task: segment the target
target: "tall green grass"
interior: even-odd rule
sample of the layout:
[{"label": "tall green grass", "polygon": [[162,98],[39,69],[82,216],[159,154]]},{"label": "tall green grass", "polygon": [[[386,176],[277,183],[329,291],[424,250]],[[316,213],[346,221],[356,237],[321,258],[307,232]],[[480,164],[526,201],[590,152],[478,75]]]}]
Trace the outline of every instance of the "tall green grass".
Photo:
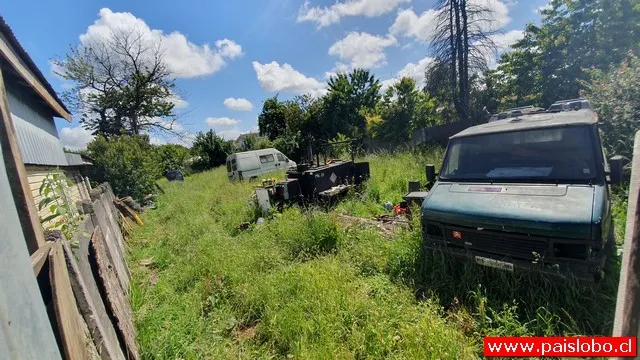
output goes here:
[{"label": "tall green grass", "polygon": [[[144,213],[145,226],[140,228],[128,239],[130,267],[133,275],[132,301],[142,357],[146,359],[302,358],[307,359],[359,358],[458,359],[474,358],[480,356],[482,335],[608,334],[611,327],[616,282],[614,278],[597,285],[553,281],[535,274],[507,273],[449,259],[441,254],[422,251],[419,225],[412,230],[398,230],[390,240],[374,227],[341,223],[340,214],[368,217],[384,214],[383,202],[397,203],[405,193],[408,179],[424,179],[424,164],[440,162],[441,150],[433,149],[424,152],[383,153],[366,157],[371,164],[372,178],[362,191],[350,193],[345,200],[329,210],[288,208],[259,225],[255,223],[256,215],[252,202],[253,183],[229,183],[223,168],[191,176],[183,183],[162,183],[165,193],[157,198],[157,209]],[[140,260],[153,257],[153,266],[139,265]],[[237,225],[247,222],[252,224],[242,231]]]}]

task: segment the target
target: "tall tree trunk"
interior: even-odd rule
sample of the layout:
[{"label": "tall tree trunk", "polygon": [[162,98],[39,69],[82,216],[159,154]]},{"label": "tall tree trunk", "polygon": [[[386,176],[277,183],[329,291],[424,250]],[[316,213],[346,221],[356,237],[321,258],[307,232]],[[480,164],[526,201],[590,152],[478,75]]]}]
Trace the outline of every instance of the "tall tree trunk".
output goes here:
[{"label": "tall tree trunk", "polygon": [[454,16],[455,6],[456,0],[449,0],[449,30],[450,35],[449,37],[450,47],[451,67],[450,76],[452,99],[457,112],[458,107],[457,100],[458,97],[457,92],[457,78],[456,45],[454,31]]},{"label": "tall tree trunk", "polygon": [[462,104],[465,114],[465,120],[468,120],[469,115],[470,103],[469,105],[470,97],[469,72],[469,62],[468,57],[470,49],[469,47],[468,28],[467,5],[467,0],[461,0],[460,10],[462,19],[463,54],[462,65],[463,71],[461,71],[461,84]]},{"label": "tall tree trunk", "polygon": [[465,95],[464,88],[464,54],[465,50],[463,46],[461,22],[461,5],[458,0],[451,0],[454,6],[455,24],[455,35],[456,51],[452,54],[457,60],[457,86],[456,96],[454,98],[454,104],[460,121],[467,121],[467,115],[465,109],[465,104],[464,99]]}]

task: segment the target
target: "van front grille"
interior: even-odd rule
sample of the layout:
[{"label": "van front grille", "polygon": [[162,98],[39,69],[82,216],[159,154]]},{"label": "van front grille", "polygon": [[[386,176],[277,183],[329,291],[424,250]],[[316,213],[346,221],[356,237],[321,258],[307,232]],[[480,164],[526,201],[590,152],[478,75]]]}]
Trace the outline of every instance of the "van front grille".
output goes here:
[{"label": "van front grille", "polygon": [[529,260],[534,260],[545,257],[548,251],[550,239],[541,237],[487,230],[479,230],[465,227],[445,226],[445,235],[447,246],[452,246],[501,255],[507,255],[511,257]]}]

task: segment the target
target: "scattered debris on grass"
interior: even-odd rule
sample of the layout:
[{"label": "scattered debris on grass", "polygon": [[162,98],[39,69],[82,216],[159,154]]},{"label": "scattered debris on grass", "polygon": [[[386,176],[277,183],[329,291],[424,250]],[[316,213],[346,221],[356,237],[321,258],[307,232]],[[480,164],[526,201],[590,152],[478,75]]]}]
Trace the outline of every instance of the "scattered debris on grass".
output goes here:
[{"label": "scattered debris on grass", "polygon": [[357,224],[363,224],[361,225],[376,227],[381,234],[390,240],[398,228],[406,229],[410,229],[410,221],[404,216],[381,215],[373,219],[356,217],[345,214],[341,214],[337,216],[339,221],[348,227]]}]

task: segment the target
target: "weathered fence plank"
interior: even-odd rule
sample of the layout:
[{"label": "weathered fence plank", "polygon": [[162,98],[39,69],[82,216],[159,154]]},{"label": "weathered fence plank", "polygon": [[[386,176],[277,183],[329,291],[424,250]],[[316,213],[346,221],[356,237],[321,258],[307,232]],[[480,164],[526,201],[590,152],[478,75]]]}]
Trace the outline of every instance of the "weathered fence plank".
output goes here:
[{"label": "weathered fence plank", "polygon": [[634,154],[632,164],[632,173],[629,190],[627,218],[623,256],[616,308],[613,336],[637,336],[639,332],[640,320],[640,202],[640,131],[635,135]]},{"label": "weathered fence plank", "polygon": [[87,325],[102,360],[124,360],[125,358],[120,347],[116,332],[107,313],[92,272],[89,251],[90,235],[93,231],[93,225],[90,216],[81,223],[80,232],[76,237],[77,245],[73,250],[68,244],[64,242],[64,248],[72,285],[79,309]]},{"label": "weathered fence plank", "polygon": [[93,207],[92,220],[95,227],[101,229],[101,233],[105,241],[106,251],[115,269],[115,273],[122,289],[126,295],[129,291],[130,274],[125,260],[124,247],[119,245],[119,241],[118,236],[122,237],[119,226],[114,228],[113,222],[109,218],[114,216],[111,209],[105,202],[110,201],[102,193],[99,198],[93,202]]},{"label": "weathered fence plank", "polygon": [[53,242],[48,241],[32,254],[30,258],[34,273],[37,276],[47,259]]},{"label": "weathered fence plank", "polygon": [[67,360],[84,359],[88,359],[88,352],[87,345],[90,339],[86,339],[83,329],[84,327],[83,321],[77,307],[75,299],[72,290],[61,241],[57,241],[51,248],[49,256],[50,281],[54,308],[64,354]]},{"label": "weathered fence plank", "polygon": [[135,329],[133,325],[132,312],[127,298],[122,288],[113,264],[110,257],[107,254],[106,241],[100,226],[96,226],[91,240],[90,247],[97,264],[99,279],[95,279],[102,285],[105,303],[112,313],[116,323],[114,325],[121,338],[124,342],[124,347],[127,353],[125,355],[130,359],[135,360],[139,358],[137,346],[135,338]]}]

